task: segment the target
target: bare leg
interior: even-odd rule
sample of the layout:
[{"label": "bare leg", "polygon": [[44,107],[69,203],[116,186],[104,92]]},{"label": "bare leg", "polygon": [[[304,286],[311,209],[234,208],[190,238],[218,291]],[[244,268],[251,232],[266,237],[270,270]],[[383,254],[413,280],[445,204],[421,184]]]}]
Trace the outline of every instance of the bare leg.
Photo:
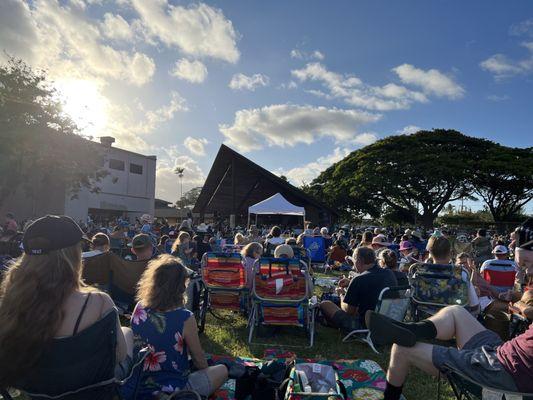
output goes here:
[{"label": "bare leg", "polygon": [[228,371],[226,365],[217,365],[208,367],[205,371],[208,376],[211,383],[212,390],[213,392],[216,390],[226,382],[228,378]]},{"label": "bare leg", "polygon": [[320,309],[323,314],[328,321],[332,320],[335,313],[341,309],[334,303],[326,300],[327,301],[322,301],[320,304]]},{"label": "bare leg", "polygon": [[133,332],[130,328],[126,327],[121,327],[125,339],[126,345],[127,355],[131,357],[133,357],[133,346],[134,348]]},{"label": "bare leg", "polygon": [[461,349],[474,335],[486,329],[466,310],[460,306],[449,306],[441,310],[429,319],[435,326],[437,331],[437,339],[444,340],[450,340],[455,337],[458,349]]},{"label": "bare leg", "polygon": [[403,347],[395,344],[392,346],[391,355],[389,366],[387,373],[387,382],[397,387],[403,386],[409,371],[410,366],[414,366],[434,376],[438,376],[438,371],[434,366],[432,362],[432,355],[433,345],[419,342],[413,347]]}]

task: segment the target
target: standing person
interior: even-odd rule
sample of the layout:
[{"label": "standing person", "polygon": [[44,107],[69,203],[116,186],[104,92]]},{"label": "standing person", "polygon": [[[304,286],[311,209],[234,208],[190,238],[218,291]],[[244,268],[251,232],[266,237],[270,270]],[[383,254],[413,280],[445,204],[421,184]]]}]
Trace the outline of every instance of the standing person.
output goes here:
[{"label": "standing person", "polygon": [[479,266],[483,264],[487,260],[491,258],[491,254],[492,246],[489,238],[487,238],[487,233],[485,229],[478,229],[476,237],[472,241],[472,246],[474,254],[476,264]]},{"label": "standing person", "polygon": [[[150,352],[144,364],[145,370],[140,380],[139,398],[152,398],[153,394],[170,393],[184,389],[193,390],[204,397],[208,397],[228,379],[228,371],[225,365],[218,365],[209,367],[198,336],[198,329],[193,314],[184,307],[184,296],[190,271],[176,258],[169,255],[162,255],[149,263],[139,282],[137,294],[137,302],[131,320],[131,326],[140,346],[149,346]],[[190,373],[189,355],[197,371]]]},{"label": "standing person", "polygon": [[[82,256],[80,243],[83,233],[75,221],[68,217],[48,215],[34,221],[26,228],[23,238],[24,253],[6,272],[0,291],[0,387],[12,386],[31,378],[30,371],[52,353],[56,345],[62,347],[62,342],[71,341],[72,337],[97,323],[105,316],[115,311],[115,305],[107,294],[86,287],[81,280]],[[54,383],[54,390],[59,393],[99,382],[107,371],[91,371],[86,374],[78,376],[76,382],[65,382],[60,375]],[[121,362],[132,356],[133,342],[132,332],[127,328],[121,328],[117,313],[116,317],[117,335],[117,361]],[[78,360],[80,365],[84,360]],[[58,365],[58,369],[64,366]]]}]

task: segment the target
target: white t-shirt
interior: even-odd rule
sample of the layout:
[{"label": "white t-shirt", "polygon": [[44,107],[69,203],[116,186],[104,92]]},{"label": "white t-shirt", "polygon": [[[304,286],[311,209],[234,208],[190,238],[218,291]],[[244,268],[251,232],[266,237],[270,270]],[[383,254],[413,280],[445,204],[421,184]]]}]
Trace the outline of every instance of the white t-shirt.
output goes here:
[{"label": "white t-shirt", "polygon": [[280,237],[274,237],[267,240],[267,243],[269,243],[273,245],[280,245],[285,243],[285,239],[284,239]]}]

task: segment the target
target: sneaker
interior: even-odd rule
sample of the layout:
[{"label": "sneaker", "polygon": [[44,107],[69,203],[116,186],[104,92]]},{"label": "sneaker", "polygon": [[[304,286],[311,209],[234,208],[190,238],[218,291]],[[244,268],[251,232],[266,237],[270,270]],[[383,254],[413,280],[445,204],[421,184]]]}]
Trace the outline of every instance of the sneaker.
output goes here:
[{"label": "sneaker", "polygon": [[372,342],[376,345],[384,345],[397,344],[406,347],[413,347],[416,343],[416,336],[411,331],[396,324],[396,321],[381,314],[369,310],[366,312],[365,317],[366,326],[370,331],[370,335]]}]

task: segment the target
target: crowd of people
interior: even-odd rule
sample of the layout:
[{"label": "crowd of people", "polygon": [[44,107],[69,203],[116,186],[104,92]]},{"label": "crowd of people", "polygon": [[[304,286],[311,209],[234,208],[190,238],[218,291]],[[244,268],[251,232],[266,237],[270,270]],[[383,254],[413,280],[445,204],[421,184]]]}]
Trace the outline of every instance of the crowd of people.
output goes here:
[{"label": "crowd of people", "polygon": [[[492,320],[502,320],[500,316],[509,310],[533,319],[533,290],[529,290],[533,282],[533,220],[529,220],[516,230],[505,235],[489,234],[483,229],[473,232],[456,232],[442,228],[426,232],[416,228],[359,228],[348,225],[327,228],[310,225],[299,231],[276,226],[221,231],[203,223],[194,227],[190,219],[173,226],[145,215],[132,223],[118,219],[98,225],[91,221],[80,224],[65,216],[47,216],[25,224],[21,243],[23,255],[7,265],[3,274],[0,294],[0,387],[23,386],[47,349],[95,324],[114,310],[115,304],[108,294],[86,286],[82,280],[83,264],[94,257],[113,250],[126,259],[145,261],[147,265],[137,286],[136,304],[131,314],[130,328],[122,327],[117,315],[116,375],[121,377],[131,366],[136,353],[142,346],[151,349],[143,367],[151,372],[150,379],[141,382],[140,394],[148,398],[152,393],[189,389],[208,397],[228,379],[228,368],[224,365],[209,366],[203,351],[193,313],[185,307],[189,278],[204,264],[206,252],[240,251],[250,286],[253,281],[253,266],[260,257],[294,258],[304,246],[305,236],[320,237],[324,240],[325,262],[314,266],[327,274],[331,269],[346,272],[338,281],[335,291],[320,302],[320,321],[326,326],[347,332],[369,327],[374,343],[393,346],[387,375],[386,400],[399,399],[410,367],[414,366],[436,376],[444,365],[451,365],[477,381],[502,390],[533,392],[533,333],[531,329],[514,338],[504,338],[505,330],[488,330],[480,322],[480,315],[490,315]],[[468,305],[445,307],[431,318],[418,322],[398,322],[374,312],[380,292],[386,287],[409,287],[409,268],[418,263],[453,264],[463,267],[462,278],[468,286]],[[8,214],[2,229],[3,236],[16,234],[19,228],[13,214]],[[456,339],[456,349],[424,343],[436,339],[445,340]]]}]

